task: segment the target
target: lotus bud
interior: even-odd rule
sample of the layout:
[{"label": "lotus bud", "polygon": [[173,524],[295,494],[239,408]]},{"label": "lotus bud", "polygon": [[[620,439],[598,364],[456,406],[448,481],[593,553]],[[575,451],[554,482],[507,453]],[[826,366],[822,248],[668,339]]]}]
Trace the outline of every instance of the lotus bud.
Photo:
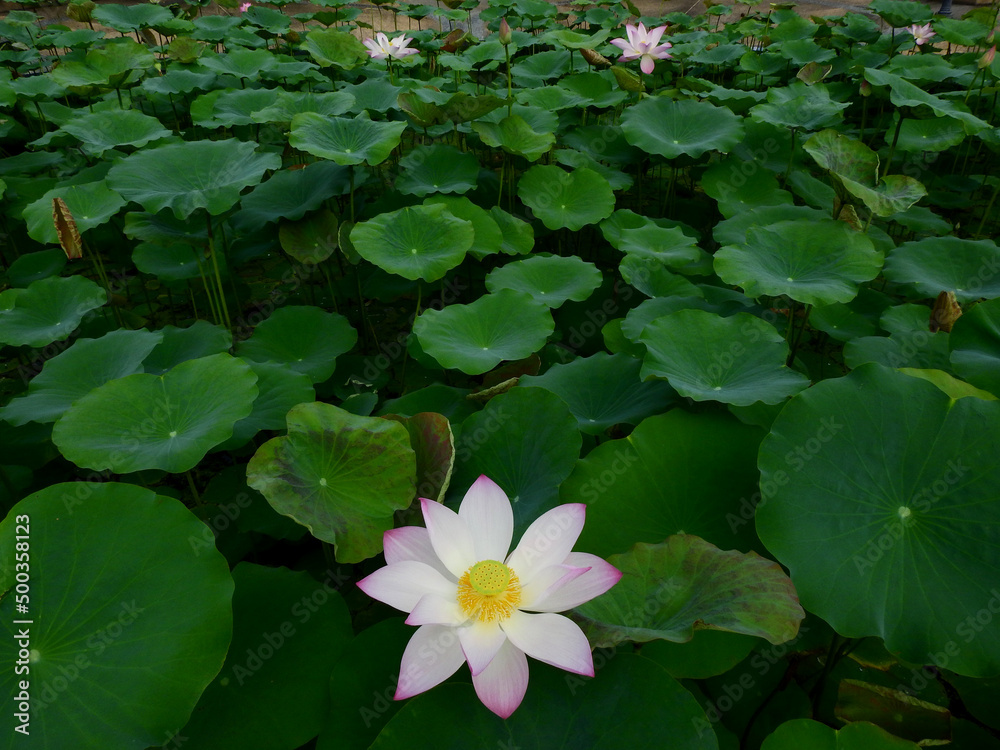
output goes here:
[{"label": "lotus bud", "polygon": [[499,26],[499,40],[502,45],[506,47],[512,42],[512,31],[508,23],[505,18],[502,18]]},{"label": "lotus bud", "polygon": [[598,67],[608,67],[612,65],[612,62],[599,53],[592,49],[586,48],[581,48],[580,52],[584,59],[591,65]]},{"label": "lotus bud", "polygon": [[866,80],[862,80],[860,84],[859,91],[860,95],[864,97],[870,96],[872,92],[872,87],[870,83]]},{"label": "lotus bud", "polygon": [[982,69],[990,66],[995,58],[996,50],[996,45],[994,44],[980,59],[978,62],[978,68]]}]

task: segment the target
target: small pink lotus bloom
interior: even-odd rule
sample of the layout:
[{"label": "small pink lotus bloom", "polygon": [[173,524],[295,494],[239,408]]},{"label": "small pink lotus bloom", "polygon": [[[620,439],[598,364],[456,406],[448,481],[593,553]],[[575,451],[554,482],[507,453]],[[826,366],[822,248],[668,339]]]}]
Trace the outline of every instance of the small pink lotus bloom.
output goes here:
[{"label": "small pink lotus bloom", "polygon": [[241,14],[246,12],[251,6],[251,2],[244,2],[240,4],[238,9]]},{"label": "small pink lotus bloom", "polygon": [[994,44],[990,49],[986,51],[977,63],[977,68],[982,69],[988,67],[992,64],[996,54],[996,45]]},{"label": "small pink lotus bloom", "polygon": [[368,49],[368,54],[374,59],[379,60],[389,58],[400,59],[410,55],[417,54],[419,50],[406,46],[413,38],[401,34],[390,41],[384,32],[377,32],[377,40],[367,39],[362,42]]},{"label": "small pink lotus bloom", "polygon": [[647,31],[641,22],[637,27],[630,24],[626,25],[628,40],[620,39],[614,39],[610,42],[624,51],[619,61],[641,59],[640,68],[647,75],[652,73],[654,69],[655,59],[669,59],[673,57],[666,51],[672,47],[672,43],[666,42],[658,44],[667,27],[664,25]]},{"label": "small pink lotus bloom", "polygon": [[932,30],[930,22],[922,26],[919,26],[915,24],[907,27],[907,31],[914,37],[915,44],[919,46],[927,42],[937,34]]},{"label": "small pink lotus bloom", "polygon": [[527,688],[528,670],[526,655],[579,675],[594,676],[591,648],[584,633],[571,619],[555,613],[578,606],[608,590],[620,580],[621,572],[598,556],[571,551],[584,525],[584,504],[563,504],[543,514],[528,527],[516,548],[508,555],[513,533],[513,509],[504,491],[486,476],[480,476],[467,492],[457,513],[441,504],[421,497],[421,506],[426,528],[411,525],[385,532],[384,547],[387,565],[357,583],[368,595],[410,614],[405,623],[419,627],[404,651],[395,699],[401,700],[430,689],[454,674],[464,662],[468,662],[477,696],[491,711],[503,718],[509,717],[521,702]]}]

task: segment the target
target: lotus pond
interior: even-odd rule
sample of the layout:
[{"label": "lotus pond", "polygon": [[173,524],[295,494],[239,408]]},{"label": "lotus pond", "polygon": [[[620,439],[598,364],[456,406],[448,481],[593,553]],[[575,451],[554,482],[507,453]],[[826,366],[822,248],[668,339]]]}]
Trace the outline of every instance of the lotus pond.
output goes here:
[{"label": "lotus pond", "polygon": [[706,15],[643,16],[631,3],[560,6],[538,0],[457,4],[321,2],[300,14],[281,3],[223,6],[67,5],[73,26],[45,25],[31,8],[0,18],[0,509],[0,646],[3,748],[282,750],[592,748],[827,748],[1000,748],[1000,306],[998,78],[991,6],[951,20],[916,2],[874,0],[869,13],[807,19],[785,5],[713,6]]}]

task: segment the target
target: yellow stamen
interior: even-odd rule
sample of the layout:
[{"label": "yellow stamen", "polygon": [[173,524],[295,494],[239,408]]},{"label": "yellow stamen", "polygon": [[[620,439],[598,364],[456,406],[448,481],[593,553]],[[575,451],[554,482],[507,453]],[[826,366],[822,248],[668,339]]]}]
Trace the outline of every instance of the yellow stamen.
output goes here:
[{"label": "yellow stamen", "polygon": [[482,622],[502,621],[508,618],[521,602],[521,591],[518,577],[509,567],[499,561],[485,560],[474,565],[459,579],[457,600],[467,616],[476,618]]}]

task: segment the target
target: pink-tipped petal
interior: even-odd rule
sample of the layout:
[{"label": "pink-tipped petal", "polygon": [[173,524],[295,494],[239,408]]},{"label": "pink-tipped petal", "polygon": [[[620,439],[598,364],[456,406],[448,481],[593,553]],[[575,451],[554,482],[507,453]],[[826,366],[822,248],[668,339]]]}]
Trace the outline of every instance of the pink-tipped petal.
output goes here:
[{"label": "pink-tipped petal", "polygon": [[438,557],[444,565],[456,578],[460,578],[470,567],[478,561],[475,556],[475,549],[472,536],[464,521],[455,512],[443,505],[421,497],[421,507],[431,543]]},{"label": "pink-tipped petal", "polygon": [[421,562],[438,570],[445,578],[449,579],[453,577],[437,556],[430,541],[429,535],[426,528],[415,526],[405,526],[384,532],[384,551],[387,564],[393,564],[407,560]]},{"label": "pink-tipped petal", "polygon": [[473,677],[483,671],[493,660],[507,639],[505,635],[498,624],[475,621],[470,625],[457,630],[462,649]]},{"label": "pink-tipped petal", "polygon": [[454,628],[440,625],[426,625],[419,628],[408,643],[404,651],[400,668],[400,674],[394,698],[399,701],[430,689],[454,674],[465,660]]},{"label": "pink-tipped petal", "polygon": [[500,650],[487,667],[477,675],[473,675],[473,681],[476,692],[483,704],[494,713],[504,719],[508,718],[520,704],[526,691],[528,680],[528,665],[524,653],[512,645],[509,641],[505,641]]},{"label": "pink-tipped petal", "polygon": [[572,580],[586,573],[590,569],[586,567],[577,567],[561,564],[563,565],[554,565],[537,572],[534,577],[521,587],[521,602],[518,608],[525,611],[556,611],[548,609],[538,609],[537,602],[543,602],[548,597],[551,591],[561,588]]},{"label": "pink-tipped petal", "polygon": [[516,611],[500,625],[512,644],[531,657],[570,672],[587,676],[594,676],[591,650],[587,638],[576,624],[564,616],[552,613],[532,614]]},{"label": "pink-tipped petal", "polygon": [[[626,31],[629,43],[632,47],[639,42],[645,34],[645,30],[641,22],[637,27],[631,24],[626,24]],[[641,34],[639,31],[641,29]]]},{"label": "pink-tipped petal", "polygon": [[662,26],[651,29],[648,33],[646,40],[650,48],[654,47],[658,44],[666,29],[666,26]]},{"label": "pink-tipped petal", "polygon": [[503,561],[509,552],[513,533],[513,513],[509,499],[502,489],[485,475],[481,475],[468,490],[462,501],[458,514],[465,523],[473,539],[476,561],[485,560]]},{"label": "pink-tipped petal", "polygon": [[640,64],[640,69],[643,73],[648,75],[653,73],[655,65],[654,59],[648,54],[643,54]]},{"label": "pink-tipped petal", "polygon": [[626,50],[630,47],[630,43],[624,39],[619,38],[610,40],[610,43],[615,46],[622,50]]},{"label": "pink-tipped petal", "polygon": [[508,559],[507,564],[516,573],[523,584],[529,583],[537,572],[552,565],[562,564],[576,542],[584,526],[586,505],[577,503],[560,505],[543,514],[528,527],[517,546]]},{"label": "pink-tipped petal", "polygon": [[428,594],[436,594],[444,598],[456,597],[456,584],[445,579],[443,575],[428,565],[414,561],[403,561],[379,569],[360,581],[356,584],[369,596],[405,612],[410,612],[422,597]]},{"label": "pink-tipped petal", "polygon": [[444,625],[456,627],[465,623],[468,617],[455,599],[454,595],[449,598],[439,596],[435,594],[427,594],[420,598],[411,611],[405,622],[409,625],[419,626],[424,625]]},{"label": "pink-tipped petal", "polygon": [[586,571],[582,575],[570,578],[540,593],[529,606],[524,603],[525,595],[523,590],[521,609],[542,612],[561,612],[578,606],[606,592],[620,580],[622,572],[599,557],[590,554],[573,552],[566,559],[566,566],[575,566]]}]

